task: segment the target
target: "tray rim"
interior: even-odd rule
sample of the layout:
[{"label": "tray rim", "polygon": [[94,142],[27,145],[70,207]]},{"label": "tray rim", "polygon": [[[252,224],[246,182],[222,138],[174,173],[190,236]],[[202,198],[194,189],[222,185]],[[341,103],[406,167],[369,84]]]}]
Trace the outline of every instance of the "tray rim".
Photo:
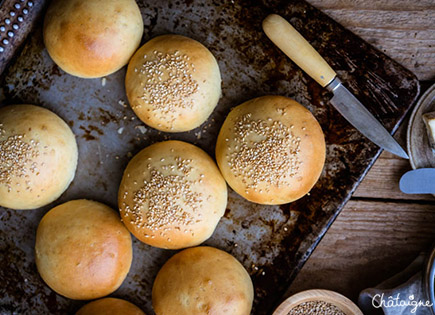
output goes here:
[{"label": "tray rim", "polygon": [[[383,150],[379,148],[373,156],[364,171],[354,183],[351,189],[342,200],[336,211],[329,218],[326,224],[321,227],[318,231],[316,239],[302,257],[294,260],[299,262],[291,272],[292,275],[287,283],[289,287],[296,276],[313,252],[340,213],[355,191],[372,167],[382,152]],[[394,134],[402,123],[405,118],[414,105],[419,96],[420,88],[420,82],[414,73],[407,69],[389,56],[386,57],[391,60],[392,60],[413,75],[417,82],[416,89],[417,90],[413,100],[407,108],[401,118],[396,121],[391,133]],[[386,54],[374,47],[359,36],[345,28],[339,23],[328,16],[332,21],[364,42],[370,47],[384,55]],[[16,47],[12,59],[7,63],[9,64],[19,55],[20,47]],[[23,45],[27,42],[29,36],[35,28],[35,25],[33,25],[32,29],[28,31],[23,41]],[[0,75],[3,78],[6,72],[7,68],[6,66]],[[309,3],[307,4],[326,15],[326,14]],[[1,1],[0,6],[5,2]],[[37,16],[36,20],[38,20]]]}]

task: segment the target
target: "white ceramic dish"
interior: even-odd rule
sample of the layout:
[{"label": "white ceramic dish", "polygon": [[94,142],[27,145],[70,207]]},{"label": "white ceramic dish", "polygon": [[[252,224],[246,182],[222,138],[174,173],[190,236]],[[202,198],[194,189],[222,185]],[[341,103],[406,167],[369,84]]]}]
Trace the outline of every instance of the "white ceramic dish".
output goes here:
[{"label": "white ceramic dish", "polygon": [[407,147],[410,159],[410,162],[413,169],[424,168],[435,168],[435,154],[430,147],[428,141],[427,131],[423,120],[422,115],[428,112],[435,111],[435,83],[421,96],[412,113],[408,127],[407,134]]}]

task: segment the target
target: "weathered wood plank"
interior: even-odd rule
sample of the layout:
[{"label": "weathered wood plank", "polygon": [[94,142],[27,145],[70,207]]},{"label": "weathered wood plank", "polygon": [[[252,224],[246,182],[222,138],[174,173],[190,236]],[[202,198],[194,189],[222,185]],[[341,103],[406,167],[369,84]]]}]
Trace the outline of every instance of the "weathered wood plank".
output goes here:
[{"label": "weathered wood plank", "polygon": [[338,291],[355,300],[361,290],[374,285],[386,279],[405,268],[422,250],[428,249],[435,238],[435,202],[421,204],[350,201],[324,237],[289,289],[288,295],[307,289],[322,288]]},{"label": "weathered wood plank", "polygon": [[417,1],[401,0],[382,0],[372,1],[350,0],[308,0],[309,3],[315,6],[358,35],[415,73],[420,80],[430,80],[435,78],[435,23],[435,2],[430,0]]},{"label": "weathered wood plank", "polygon": [[435,5],[433,0],[420,0],[416,1],[404,0],[374,0],[370,1],[364,0],[308,0],[309,3],[319,8],[324,9],[351,9],[355,10],[362,9],[373,9],[375,8],[379,10],[403,10],[410,11],[426,9],[434,9]]},{"label": "weathered wood plank", "polygon": [[380,10],[375,7],[372,9],[323,9],[322,11],[329,15],[333,15],[339,17],[341,23],[347,27],[364,27],[371,26],[372,28],[383,29],[404,30],[406,31],[413,30],[417,31],[422,30],[433,29],[432,23],[435,11],[431,9],[411,11],[387,10]]},{"label": "weathered wood plank", "polygon": [[[349,202],[331,227],[292,284],[287,295],[307,289],[322,288],[338,291],[355,300],[362,289],[375,285],[402,270],[423,250],[428,249],[435,238],[435,198],[429,195],[407,195],[400,192],[398,182],[403,173],[411,169],[409,161],[398,158],[385,151],[372,168],[354,194],[354,199]],[[412,1],[408,0],[378,0],[374,1],[356,0],[307,0],[340,23],[415,73],[420,80],[434,80],[435,74],[435,2],[431,0]],[[405,147],[407,122],[405,119],[395,138]],[[391,202],[379,202],[383,199]]]},{"label": "weathered wood plank", "polygon": [[399,158],[388,152],[384,151],[366,176],[353,195],[353,197],[368,198],[390,199],[407,200],[426,200],[435,202],[435,198],[431,195],[414,195],[402,193],[399,188],[399,180],[404,173],[412,169],[408,160]]}]

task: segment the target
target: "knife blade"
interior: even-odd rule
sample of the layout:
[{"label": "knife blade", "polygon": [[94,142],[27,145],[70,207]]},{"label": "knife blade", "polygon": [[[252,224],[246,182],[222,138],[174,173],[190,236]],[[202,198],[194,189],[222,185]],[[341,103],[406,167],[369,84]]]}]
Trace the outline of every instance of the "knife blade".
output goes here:
[{"label": "knife blade", "polygon": [[405,173],[401,178],[399,184],[401,191],[408,194],[435,194],[435,168],[422,168],[420,169],[412,170]]},{"label": "knife blade", "polygon": [[343,86],[336,73],[320,55],[302,36],[290,23],[280,16],[275,14],[270,14],[263,22],[263,30],[271,41],[302,69],[322,86],[333,92],[334,95],[330,101],[343,117],[347,120],[359,131],[366,137],[382,148],[405,159],[409,159],[408,155],[392,136],[384,127],[357,99],[349,90]]}]

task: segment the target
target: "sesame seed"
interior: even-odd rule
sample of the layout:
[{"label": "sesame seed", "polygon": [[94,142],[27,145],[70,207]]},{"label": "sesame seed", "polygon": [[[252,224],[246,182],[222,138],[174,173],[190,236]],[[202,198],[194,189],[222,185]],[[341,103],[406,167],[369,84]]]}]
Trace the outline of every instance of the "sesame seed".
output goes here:
[{"label": "sesame seed", "polygon": [[145,134],[147,131],[146,127],[142,125],[139,125],[134,128],[138,129],[142,134]]},{"label": "sesame seed", "polygon": [[234,137],[233,142],[235,145],[229,147],[227,157],[229,166],[236,177],[240,177],[246,188],[245,191],[248,195],[250,189],[257,191],[259,183],[268,183],[277,187],[283,185],[286,178],[295,176],[299,169],[301,163],[298,155],[300,151],[300,138],[293,135],[290,128],[284,125],[281,121],[269,119],[265,120],[255,120],[251,119],[251,114],[247,114],[238,118],[234,124],[233,131]]},{"label": "sesame seed", "polygon": [[317,300],[313,301],[307,301],[299,304],[292,308],[288,313],[288,315],[304,315],[308,314],[315,315],[345,315],[345,313],[336,306],[330,303],[324,301]]},{"label": "sesame seed", "polygon": [[125,108],[127,108],[127,105],[125,101],[124,100],[120,100],[119,99],[118,104]]},{"label": "sesame seed", "polygon": [[155,50],[154,56],[144,61],[139,71],[139,73],[145,77],[142,79],[144,92],[141,98],[146,103],[152,104],[154,111],[159,111],[160,119],[166,120],[170,125],[175,120],[174,115],[167,115],[176,113],[180,108],[184,109],[193,107],[193,103],[191,96],[198,91],[198,84],[196,80],[192,79],[192,74],[195,70],[194,64],[186,62],[191,58],[185,55],[180,57],[178,52],[164,54]]},{"label": "sesame seed", "polygon": [[[27,173],[28,170],[36,175],[39,175],[39,171],[36,163],[33,159],[39,156],[40,152],[36,147],[40,144],[31,139],[27,144],[24,140],[23,142],[24,135],[11,135],[6,140],[0,141],[0,184],[5,184],[10,192],[12,188],[11,185],[13,177],[28,177]],[[0,135],[3,135],[5,132],[1,124],[0,129]],[[30,190],[30,187],[26,187],[27,190]]]},{"label": "sesame seed", "polygon": [[[150,175],[149,179],[143,181],[143,186],[134,192],[132,209],[124,207],[125,212],[131,214],[131,223],[140,228],[144,228],[155,231],[170,231],[173,225],[182,225],[186,226],[194,224],[201,221],[195,217],[200,217],[198,211],[203,203],[203,197],[201,193],[194,191],[193,186],[197,185],[197,181],[189,179],[192,168],[190,164],[193,160],[175,157],[175,163],[171,163],[160,166],[162,170],[165,170],[165,175],[158,169],[148,164],[147,168]],[[162,157],[161,162],[166,161]],[[174,229],[181,231],[179,227]],[[188,233],[187,229],[183,232]]]}]

